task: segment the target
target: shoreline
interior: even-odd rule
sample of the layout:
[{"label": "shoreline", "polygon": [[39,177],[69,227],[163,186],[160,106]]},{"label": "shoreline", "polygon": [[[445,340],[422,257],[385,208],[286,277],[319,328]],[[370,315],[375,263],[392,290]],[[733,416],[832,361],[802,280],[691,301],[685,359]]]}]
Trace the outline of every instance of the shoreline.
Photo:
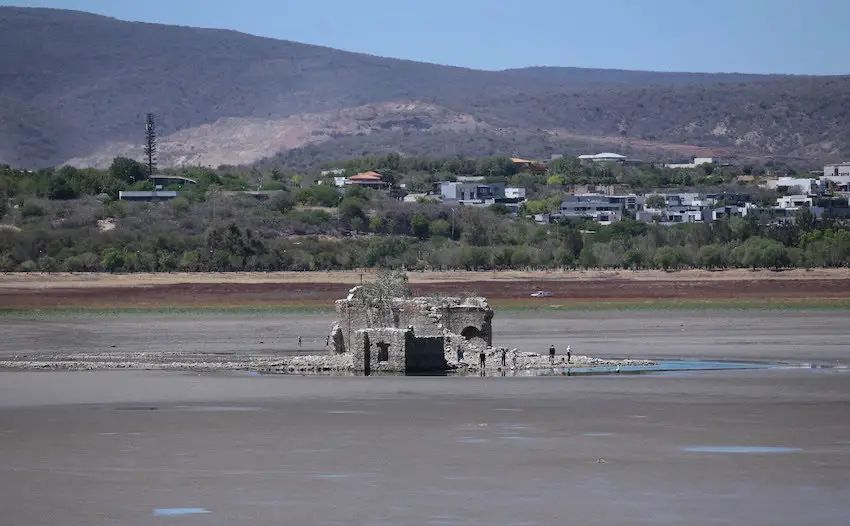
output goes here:
[{"label": "shoreline", "polygon": [[[850,272],[849,268],[775,271],[730,270],[714,272],[704,271],[654,271],[476,272],[409,272],[408,279],[414,296],[485,296],[494,308],[505,311],[649,310],[764,309],[850,309]],[[0,274],[0,314],[40,311],[146,311],[175,313],[187,311],[326,313],[333,310],[335,301],[347,296],[352,285],[372,280],[371,271],[359,272],[206,273],[140,274]],[[531,297],[534,292],[543,290],[552,294],[546,297]]]},{"label": "shoreline", "polygon": [[[124,370],[214,372],[240,372],[266,374],[293,375],[341,374],[364,375],[354,370],[351,353],[337,355],[330,353],[319,355],[263,356],[258,355],[230,356],[224,359],[217,355],[200,353],[191,356],[164,352],[123,353],[119,352],[98,352],[82,354],[10,357],[0,360],[0,371],[79,371]],[[528,372],[532,373],[554,369],[589,369],[618,366],[649,366],[658,365],[657,361],[640,359],[611,359],[574,355],[570,363],[565,363],[560,355],[561,361],[551,365],[547,356],[529,352],[519,352],[516,369],[511,366],[502,367],[498,361],[499,350],[493,349],[488,352],[488,360],[491,365],[485,367],[485,374],[489,375],[506,371]],[[472,359],[460,363],[449,361],[445,370],[436,370],[429,372],[436,375],[474,373],[480,372],[480,368]],[[378,373],[404,376],[406,373],[382,373]],[[427,372],[418,375],[431,375]]]},{"label": "shoreline", "polygon": [[[503,300],[490,300],[491,305],[500,312],[519,313],[565,313],[591,311],[668,311],[801,310],[841,310],[850,309],[850,298],[778,298],[696,300],[662,299],[613,301],[575,300],[571,301],[521,300],[517,301]],[[84,316],[161,315],[189,316],[202,315],[251,315],[297,314],[334,315],[334,307],[325,300],[312,305],[306,305],[302,302],[272,304],[248,303],[237,305],[207,304],[111,305],[61,305],[33,307],[0,306],[0,317],[57,316]]]},{"label": "shoreline", "polygon": [[[234,283],[241,284],[295,283],[304,284],[333,284],[354,285],[373,279],[376,274],[375,268],[354,271],[213,272],[111,273],[30,272],[12,272],[0,273],[0,288],[30,288],[34,289],[76,287],[147,286],[187,283],[202,284]],[[709,281],[770,280],[850,279],[850,268],[774,269],[737,269],[716,270],[688,269],[670,271],[658,270],[563,270],[519,271],[515,270],[489,271],[408,271],[410,284],[480,281],[540,280],[553,281],[571,281],[619,279],[638,281]]]}]

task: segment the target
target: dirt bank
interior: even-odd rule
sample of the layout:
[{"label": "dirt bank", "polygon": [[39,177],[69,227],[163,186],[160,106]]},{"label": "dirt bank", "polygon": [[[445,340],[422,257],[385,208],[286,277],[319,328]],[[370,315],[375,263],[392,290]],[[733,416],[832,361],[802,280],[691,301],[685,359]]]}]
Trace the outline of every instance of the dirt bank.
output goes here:
[{"label": "dirt bank", "polygon": [[[850,271],[846,269],[805,271],[799,270],[781,272],[736,270],[720,272],[688,271],[670,273],[657,271],[625,272],[494,272],[410,273],[411,286],[416,294],[427,295],[438,293],[449,295],[475,294],[486,296],[497,305],[518,302],[546,305],[576,302],[667,300],[701,301],[720,300],[835,300],[850,299]],[[360,282],[362,274],[354,272],[305,273],[196,273],[112,275],[103,274],[7,274],[0,276],[0,309],[156,307],[261,306],[330,307],[333,300],[343,297],[352,285]],[[540,289],[552,292],[552,298],[531,299],[529,294]],[[362,280],[371,280],[371,274],[365,273]]]}]

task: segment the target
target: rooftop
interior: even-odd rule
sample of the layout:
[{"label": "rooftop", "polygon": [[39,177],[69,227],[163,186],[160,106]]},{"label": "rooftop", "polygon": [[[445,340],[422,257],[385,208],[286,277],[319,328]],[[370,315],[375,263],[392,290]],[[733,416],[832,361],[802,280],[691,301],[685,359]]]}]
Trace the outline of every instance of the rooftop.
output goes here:
[{"label": "rooftop", "polygon": [[374,171],[359,173],[355,175],[350,177],[349,180],[358,181],[381,181],[382,178],[380,174]]}]

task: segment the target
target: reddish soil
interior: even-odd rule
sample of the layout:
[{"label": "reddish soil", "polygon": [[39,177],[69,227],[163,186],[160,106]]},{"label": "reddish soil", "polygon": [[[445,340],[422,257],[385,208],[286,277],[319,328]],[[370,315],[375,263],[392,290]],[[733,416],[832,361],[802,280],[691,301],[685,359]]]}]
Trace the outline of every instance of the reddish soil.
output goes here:
[{"label": "reddish soil", "polygon": [[[485,296],[495,304],[503,303],[551,304],[659,300],[785,300],[850,299],[850,278],[793,280],[753,279],[727,280],[655,280],[647,281],[619,278],[575,281],[536,279],[523,280],[414,283],[412,287],[416,295],[430,295],[436,293],[447,295],[475,294]],[[11,286],[0,289],[0,308],[19,309],[76,307],[81,308],[199,306],[278,306],[330,307],[333,300],[345,297],[351,285],[336,283],[177,283],[166,285],[103,286],[97,287],[54,287],[39,289]],[[536,290],[547,290],[554,294],[551,298],[536,299],[529,296]]]}]

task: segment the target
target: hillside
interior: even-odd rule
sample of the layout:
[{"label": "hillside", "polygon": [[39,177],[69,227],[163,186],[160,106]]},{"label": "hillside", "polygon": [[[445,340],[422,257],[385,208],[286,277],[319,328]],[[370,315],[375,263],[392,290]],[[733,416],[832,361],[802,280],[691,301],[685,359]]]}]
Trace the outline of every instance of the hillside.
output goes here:
[{"label": "hillside", "polygon": [[320,149],[319,157],[326,157],[340,145],[362,142],[360,153],[392,148],[412,154],[448,150],[468,155],[512,145],[521,153],[622,144],[624,138],[636,139],[625,146],[638,153],[681,156],[690,146],[705,145],[732,155],[838,158],[850,156],[847,119],[850,79],[729,74],[662,73],[570,68],[532,68],[491,72],[377,57],[227,31],[126,22],[76,11],[0,7],[0,128],[0,161],[29,168],[66,162],[102,164],[104,157],[138,152],[144,114],[152,110],[158,117],[164,163],[247,163],[295,148]]}]

